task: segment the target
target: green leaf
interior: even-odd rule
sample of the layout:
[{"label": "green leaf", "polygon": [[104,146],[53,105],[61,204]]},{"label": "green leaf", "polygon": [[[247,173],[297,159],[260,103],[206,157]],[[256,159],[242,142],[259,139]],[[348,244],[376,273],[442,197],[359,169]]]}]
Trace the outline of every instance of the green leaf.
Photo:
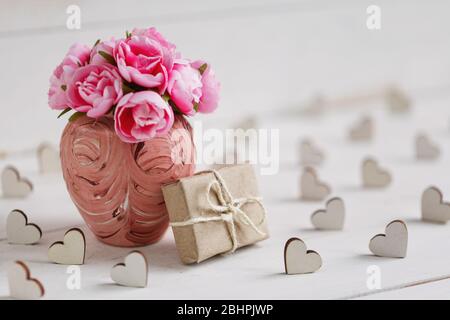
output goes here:
[{"label": "green leaf", "polygon": [[115,66],[116,66],[116,62],[113,57],[109,54],[103,51],[98,51],[99,54],[109,63]]},{"label": "green leaf", "polygon": [[134,89],[132,84],[128,82],[124,81],[122,81],[122,90],[124,95],[125,95],[131,92],[135,92],[136,90]]},{"label": "green leaf", "polygon": [[72,122],[76,120],[85,114],[86,113],[80,112],[75,112],[74,115],[73,113],[69,119],[69,122]]},{"label": "green leaf", "polygon": [[124,93],[125,94],[131,92],[143,91],[150,90],[146,88],[133,83],[128,82],[124,80],[122,82],[122,89]]},{"label": "green leaf", "polygon": [[206,70],[208,66],[208,65],[209,64],[205,63],[201,65],[198,70],[199,71],[202,76],[203,74]]},{"label": "green leaf", "polygon": [[168,102],[170,106],[171,106],[173,110],[175,115],[183,115],[183,114],[180,110],[172,100],[169,100]]},{"label": "green leaf", "polygon": [[97,46],[100,42],[102,40],[99,39],[98,38],[93,46],[93,48]]},{"label": "green leaf", "polygon": [[130,33],[127,31],[125,32],[126,36],[127,39],[131,37],[131,33]]},{"label": "green leaf", "polygon": [[57,119],[58,119],[71,110],[73,110],[69,107],[65,108],[57,117]]},{"label": "green leaf", "polygon": [[170,98],[169,94],[166,92],[162,97],[164,101],[169,102]]},{"label": "green leaf", "polygon": [[193,106],[195,111],[198,112],[199,103],[194,103]]},{"label": "green leaf", "polygon": [[129,93],[135,91],[125,82],[123,82],[122,85],[122,90],[124,95],[128,94]]}]

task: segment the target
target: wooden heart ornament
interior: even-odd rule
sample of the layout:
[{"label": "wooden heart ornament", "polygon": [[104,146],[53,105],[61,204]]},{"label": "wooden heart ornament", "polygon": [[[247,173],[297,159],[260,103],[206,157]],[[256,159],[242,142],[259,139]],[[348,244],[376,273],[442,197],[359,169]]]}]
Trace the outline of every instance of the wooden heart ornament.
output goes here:
[{"label": "wooden heart ornament", "polygon": [[124,263],[120,263],[114,266],[111,271],[111,277],[113,281],[120,285],[131,287],[147,287],[148,266],[147,261],[145,257],[140,251],[134,251],[129,254],[125,257]]},{"label": "wooden heart ornament", "polygon": [[284,250],[285,270],[286,274],[299,274],[312,273],[318,270],[322,265],[322,260],[319,254],[312,250],[307,250],[305,243],[301,239],[297,238],[291,238],[286,242]]},{"label": "wooden heart ornament", "polygon": [[342,230],[343,228],[345,217],[345,206],[343,200],[340,198],[333,198],[328,201],[326,205],[326,209],[322,210],[318,210],[313,213],[311,217],[311,221],[316,229],[329,230]]},{"label": "wooden heart ornament", "polygon": [[164,234],[169,224],[168,216],[161,189],[162,185],[193,174],[195,167],[195,151],[191,125],[181,116],[177,116],[173,126],[167,134],[141,143],[131,144],[121,141],[115,132],[113,119],[106,117],[97,120],[84,116],[67,124],[62,136],[60,146],[63,175],[71,198],[89,227],[100,241],[117,246],[142,246],[158,241]]},{"label": "wooden heart ornament", "polygon": [[40,281],[31,277],[30,270],[24,262],[20,261],[15,261],[8,269],[7,273],[8,277],[9,290],[11,298],[28,300],[37,299],[41,298],[45,292],[44,288]]},{"label": "wooden heart ornament", "polygon": [[38,146],[37,152],[39,166],[40,173],[46,173],[61,172],[61,165],[59,153],[53,146],[47,143],[43,143]]},{"label": "wooden heart ornament", "polygon": [[440,155],[440,151],[439,147],[430,140],[427,136],[423,134],[419,134],[416,138],[415,143],[416,154],[416,158],[420,160],[432,160],[437,159]]},{"label": "wooden heart ornament", "polygon": [[6,229],[7,235],[8,243],[13,244],[32,244],[36,243],[40,240],[42,236],[42,232],[40,228],[35,224],[29,223],[26,215],[23,211],[17,209],[10,212],[7,219]]},{"label": "wooden heart ornament", "polygon": [[250,115],[239,122],[233,127],[236,129],[249,130],[258,128],[258,120],[256,116],[252,115]]},{"label": "wooden heart ornament", "polygon": [[385,95],[386,102],[391,112],[396,113],[404,113],[409,111],[411,107],[411,102],[407,95],[401,90],[400,89],[395,87],[390,87],[386,92],[386,97]]},{"label": "wooden heart ornament", "polygon": [[33,187],[30,181],[26,179],[21,177],[18,170],[11,166],[9,166],[4,168],[2,172],[1,179],[2,186],[3,196],[7,198],[23,198],[29,195],[32,191]]},{"label": "wooden heart ornament", "polygon": [[434,187],[429,187],[423,192],[422,197],[421,207],[422,215],[422,220],[426,221],[438,223],[446,223],[450,218],[450,203],[443,202],[443,197],[442,193],[438,188]]},{"label": "wooden heart ornament", "polygon": [[58,264],[69,265],[80,265],[84,264],[86,247],[86,243],[85,239],[84,234],[80,229],[76,228],[72,228],[65,233],[63,241],[56,242],[51,245],[48,251],[49,260],[53,262]]},{"label": "wooden heart ornament", "polygon": [[391,182],[391,176],[389,172],[379,167],[378,163],[372,159],[368,158],[363,161],[362,168],[362,174],[363,186],[367,188],[383,188],[388,186]]},{"label": "wooden heart ornament", "polygon": [[302,106],[301,113],[307,116],[320,116],[325,112],[326,106],[326,101],[323,95],[322,94],[318,94],[308,99],[310,100],[306,101],[304,106]]},{"label": "wooden heart ornament", "polygon": [[322,151],[317,147],[313,144],[313,142],[308,139],[306,139],[301,142],[300,149],[300,154],[301,164],[309,166],[312,165],[320,165],[323,161],[324,156]]},{"label": "wooden heart ornament", "polygon": [[316,172],[312,167],[306,167],[303,172],[300,180],[301,192],[301,198],[305,200],[320,201],[327,197],[330,194],[331,190],[329,186],[318,179]]},{"label": "wooden heart ornament", "polygon": [[402,258],[406,257],[407,252],[408,234],[406,225],[403,221],[399,220],[394,220],[388,224],[385,230],[385,234],[379,234],[375,236],[370,240],[369,247],[370,251],[376,256],[398,258]]},{"label": "wooden heart ornament", "polygon": [[355,124],[355,126],[351,128],[349,132],[349,136],[350,140],[357,141],[367,141],[372,139],[373,131],[373,127],[374,127],[372,118],[366,116],[362,118],[359,122]]}]

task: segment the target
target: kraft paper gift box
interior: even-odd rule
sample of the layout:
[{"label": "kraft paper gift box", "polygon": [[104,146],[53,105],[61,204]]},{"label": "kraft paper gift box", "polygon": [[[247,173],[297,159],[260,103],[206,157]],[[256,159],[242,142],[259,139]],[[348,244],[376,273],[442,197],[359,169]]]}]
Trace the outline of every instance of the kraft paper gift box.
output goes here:
[{"label": "kraft paper gift box", "polygon": [[259,197],[256,177],[252,166],[248,164],[239,165],[229,166],[216,170],[200,172],[193,176],[181,179],[177,182],[162,187],[164,197],[179,254],[182,262],[188,264],[202,261],[219,254],[234,252],[236,249],[269,238],[265,209]]}]

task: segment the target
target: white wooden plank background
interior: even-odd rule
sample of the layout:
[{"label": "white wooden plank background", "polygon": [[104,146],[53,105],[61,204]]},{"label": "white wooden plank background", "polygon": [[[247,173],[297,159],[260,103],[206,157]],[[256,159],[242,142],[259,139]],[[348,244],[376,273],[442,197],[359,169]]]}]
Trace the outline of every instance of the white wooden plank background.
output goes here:
[{"label": "white wooden plank background", "polygon": [[[118,1],[2,1],[0,13],[0,91],[2,95],[0,125],[0,149],[15,150],[32,147],[45,140],[57,143],[64,124],[46,105],[48,78],[53,68],[73,41],[95,42],[97,38],[120,34],[135,26],[155,25],[188,56],[205,58],[213,62],[223,85],[222,104],[216,115],[201,117],[207,127],[229,127],[240,116],[256,114],[262,128],[279,128],[281,137],[280,156],[282,165],[278,175],[261,177],[260,185],[269,213],[271,236],[269,240],[228,257],[220,257],[195,266],[183,266],[178,259],[170,231],[160,243],[142,249],[150,261],[149,288],[137,290],[113,286],[109,278],[110,267],[121,259],[129,250],[105,246],[93,239],[67,196],[62,178],[58,175],[41,176],[37,174],[37,163],[32,154],[16,155],[0,162],[0,167],[13,163],[35,183],[36,191],[26,200],[0,200],[0,297],[7,297],[5,265],[16,258],[28,261],[34,275],[44,282],[48,299],[109,298],[165,299],[202,298],[271,298],[275,299],[324,298],[450,298],[447,280],[425,282],[450,275],[449,242],[449,227],[420,223],[420,194],[429,184],[438,185],[450,199],[449,161],[450,151],[449,115],[450,49],[447,39],[450,23],[446,15],[450,6],[446,1],[423,2],[419,1],[377,1],[382,9],[382,31],[368,31],[365,27],[367,1],[234,1],[214,2],[203,0],[185,1],[128,1],[126,5]],[[333,194],[344,198],[348,209],[345,232],[317,232],[311,229],[309,214],[324,204],[297,202],[299,168],[296,164],[298,139],[310,136],[326,150],[327,161],[319,170],[320,176],[333,186]],[[396,83],[410,91],[414,100],[414,112],[404,118],[387,114],[381,101],[329,113],[318,119],[272,116],[289,107],[298,106],[317,91],[332,97],[380,88],[390,83]],[[82,290],[72,292],[66,288],[66,267],[48,263],[46,256],[48,245],[62,237],[66,228],[81,225],[88,237],[88,262],[82,268]],[[395,218],[403,218],[408,223],[410,238],[408,257],[402,261],[371,257],[367,248],[368,240],[375,234],[383,231],[386,223]],[[291,236],[298,236],[322,255],[324,266],[316,275],[283,276],[283,243]],[[45,231],[41,244],[33,246],[13,246],[6,244],[4,225],[8,212],[20,207]],[[394,175],[394,184],[386,191],[362,191],[359,186],[359,163],[366,154],[376,156]],[[353,145],[345,140],[346,129],[362,112],[372,114],[377,120],[377,139],[370,145]],[[419,129],[427,132],[443,147],[443,157],[436,163],[416,163],[413,158],[413,138]],[[83,21],[81,31],[65,30],[65,7],[75,3],[81,4]],[[366,270],[371,264],[381,267],[383,292],[372,292],[366,288]],[[417,281],[426,283],[400,289]]]}]

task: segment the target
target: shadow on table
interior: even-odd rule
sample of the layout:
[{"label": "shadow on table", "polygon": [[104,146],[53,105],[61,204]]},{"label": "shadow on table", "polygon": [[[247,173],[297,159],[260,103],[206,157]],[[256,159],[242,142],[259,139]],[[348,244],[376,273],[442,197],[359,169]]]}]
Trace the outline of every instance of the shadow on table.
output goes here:
[{"label": "shadow on table", "polygon": [[368,262],[373,263],[376,261],[380,262],[382,260],[388,261],[403,260],[399,258],[393,258],[377,256],[373,254],[367,253],[362,253],[364,254],[359,254],[355,255],[355,258],[364,262]]},{"label": "shadow on table", "polygon": [[419,218],[414,217],[412,218],[407,218],[403,219],[404,222],[408,224],[417,224],[417,225],[421,224],[421,225],[425,223],[426,224],[433,225],[437,225],[434,223],[423,221],[423,220]]},{"label": "shadow on table", "polygon": [[278,278],[285,277],[288,275],[284,272],[276,272],[272,273],[268,273],[263,275],[264,278]]},{"label": "shadow on table", "polygon": [[181,262],[178,256],[178,253],[174,241],[170,239],[164,239],[157,243],[141,247],[131,248],[122,248],[109,246],[99,242],[95,242],[95,248],[93,248],[87,262],[89,263],[106,262],[110,262],[112,266],[116,263],[123,262],[123,260],[128,253],[134,250],[142,252],[147,259],[149,264],[152,268],[156,267],[159,268],[181,270],[186,267]]},{"label": "shadow on table", "polygon": [[[130,251],[137,250],[143,253],[147,259],[149,264],[149,268],[154,269],[159,269],[178,272],[188,271],[197,267],[196,263],[189,265],[183,264],[178,254],[175,243],[173,239],[165,239],[155,244],[138,248],[122,248],[112,247],[102,244],[96,250],[102,254],[93,258],[94,261],[87,261],[90,263],[105,262],[109,262],[111,266],[117,263],[122,262],[124,258]],[[211,264],[220,263],[222,259],[227,259],[227,256],[219,254],[205,261],[203,261],[198,266],[204,267]],[[240,248],[233,254],[234,256],[245,255],[247,250],[258,248],[263,248],[256,244]]]},{"label": "shadow on table", "polygon": [[446,225],[446,223],[435,222],[423,220],[421,218],[417,217],[410,217],[412,218],[407,218],[403,219],[403,221],[411,225],[418,225],[425,226],[433,228],[441,228],[441,227]]},{"label": "shadow on table", "polygon": [[299,203],[303,200],[299,197],[293,196],[288,196],[286,197],[281,197],[273,198],[274,202],[279,203]]},{"label": "shadow on table", "polygon": [[[360,192],[367,191],[367,189],[365,189],[359,184],[354,184],[350,185],[344,185],[336,187],[333,191],[338,192]],[[375,188],[374,190],[376,190]]]}]

